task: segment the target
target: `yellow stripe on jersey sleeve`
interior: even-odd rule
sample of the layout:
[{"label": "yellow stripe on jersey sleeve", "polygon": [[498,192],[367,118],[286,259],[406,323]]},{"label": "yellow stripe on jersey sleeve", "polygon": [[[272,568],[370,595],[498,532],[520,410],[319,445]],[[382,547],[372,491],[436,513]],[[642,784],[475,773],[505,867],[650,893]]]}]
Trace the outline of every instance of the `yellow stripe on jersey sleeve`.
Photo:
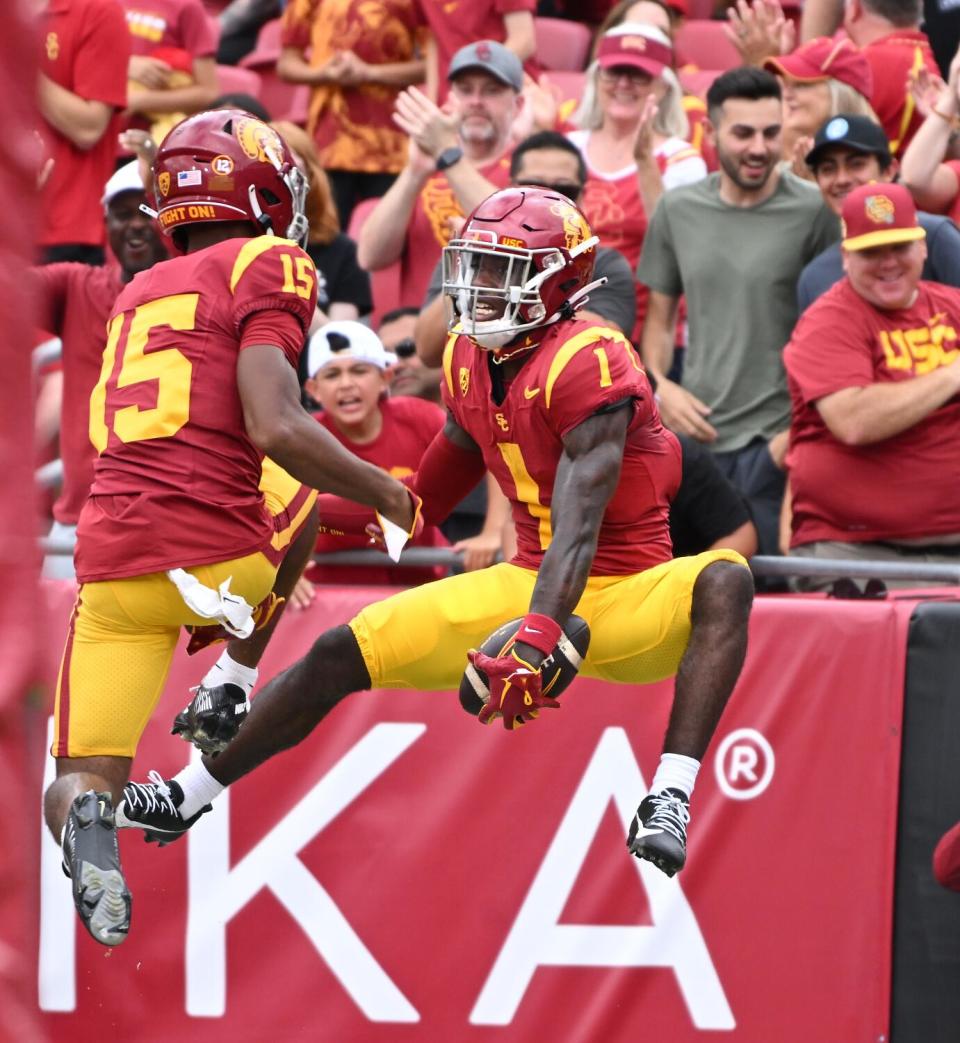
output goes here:
[{"label": "yellow stripe on jersey sleeve", "polygon": [[449,393],[454,395],[453,374],[452,376],[454,347],[459,334],[456,332],[451,332],[448,336],[443,353],[442,362],[443,373]]},{"label": "yellow stripe on jersey sleeve", "polygon": [[[552,389],[566,366],[579,351],[601,340],[609,340],[619,343],[632,353],[633,349],[629,342],[618,329],[604,327],[591,327],[576,334],[564,343],[551,362],[545,386],[545,407],[550,408]],[[641,368],[637,362],[637,369]]]},{"label": "yellow stripe on jersey sleeve", "polygon": [[230,284],[231,294],[235,291],[237,285],[245,272],[257,258],[275,246],[280,245],[296,245],[289,240],[269,235],[264,235],[249,239],[238,253],[231,273]]}]

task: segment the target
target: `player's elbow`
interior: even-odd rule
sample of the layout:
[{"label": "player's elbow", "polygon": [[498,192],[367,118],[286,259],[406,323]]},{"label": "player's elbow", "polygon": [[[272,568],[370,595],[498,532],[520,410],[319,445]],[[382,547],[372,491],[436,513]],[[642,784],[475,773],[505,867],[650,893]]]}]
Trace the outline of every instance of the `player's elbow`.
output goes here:
[{"label": "player's elbow", "polygon": [[282,461],[289,453],[296,441],[295,423],[282,415],[274,414],[267,415],[247,414],[244,419],[248,435],[256,447],[266,455],[275,460],[283,466]]}]

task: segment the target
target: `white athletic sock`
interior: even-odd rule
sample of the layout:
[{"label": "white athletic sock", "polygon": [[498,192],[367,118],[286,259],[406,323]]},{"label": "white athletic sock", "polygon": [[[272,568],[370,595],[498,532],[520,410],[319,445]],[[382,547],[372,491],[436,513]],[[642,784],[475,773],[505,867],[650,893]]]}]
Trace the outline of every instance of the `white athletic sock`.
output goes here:
[{"label": "white athletic sock", "polygon": [[229,683],[241,687],[249,699],[258,678],[258,669],[254,667],[248,667],[238,663],[230,657],[229,652],[225,650],[217,661],[206,674],[201,682],[204,687],[212,687]]},{"label": "white athletic sock", "polygon": [[686,794],[688,798],[692,795],[700,765],[699,761],[683,755],[663,753],[651,786],[651,793],[659,793],[668,788],[677,789]]},{"label": "white athletic sock", "polygon": [[201,760],[189,764],[174,777],[173,781],[177,782],[184,794],[184,799],[178,811],[185,820],[200,812],[201,808],[210,803],[225,789],[207,770]]}]

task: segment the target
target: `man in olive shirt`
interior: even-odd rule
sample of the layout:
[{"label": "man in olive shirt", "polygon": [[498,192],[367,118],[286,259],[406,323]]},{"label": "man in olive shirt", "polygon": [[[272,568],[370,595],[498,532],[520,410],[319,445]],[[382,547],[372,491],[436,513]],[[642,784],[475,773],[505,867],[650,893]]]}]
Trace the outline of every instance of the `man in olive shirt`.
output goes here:
[{"label": "man in olive shirt", "polygon": [[[797,318],[796,283],[803,266],[839,236],[837,220],[824,206],[816,188],[779,169],[781,157],[781,92],[776,78],[762,69],[743,67],[725,72],[708,90],[708,131],[716,145],[721,171],[693,185],[681,187],[661,196],[646,235],[637,277],[652,290],[642,342],[643,361],[657,381],[662,416],[669,428],[710,445],[720,469],[747,498],[759,533],[760,553],[776,553],[779,511],[785,483],[781,466],[791,408],[781,354]],[[689,340],[684,362],[683,387],[667,378],[672,358],[677,307],[681,294],[687,297]]]}]

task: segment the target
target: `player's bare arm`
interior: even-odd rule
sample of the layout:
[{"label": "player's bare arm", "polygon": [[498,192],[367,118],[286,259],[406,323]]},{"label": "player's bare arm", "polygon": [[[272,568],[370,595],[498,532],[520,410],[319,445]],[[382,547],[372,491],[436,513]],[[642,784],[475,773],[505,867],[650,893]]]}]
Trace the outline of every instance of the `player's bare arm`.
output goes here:
[{"label": "player's bare arm", "polygon": [[[632,401],[628,399],[611,410],[593,415],[573,429],[564,439],[564,451],[557,470],[551,509],[552,541],[544,556],[530,605],[530,612],[548,616],[560,622],[566,619],[580,600],[593,562],[603,515],[619,481],[627,430],[633,415]],[[518,644],[518,652],[526,661],[538,666],[546,656],[527,644]]]},{"label": "player's bare arm", "polygon": [[311,418],[301,407],[296,374],[279,349],[270,345],[253,345],[240,352],[237,368],[237,383],[243,407],[246,430],[255,444],[292,475],[312,487],[337,494],[375,508],[388,519],[408,531],[413,523],[414,505],[406,488],[381,469],[358,459]]}]

